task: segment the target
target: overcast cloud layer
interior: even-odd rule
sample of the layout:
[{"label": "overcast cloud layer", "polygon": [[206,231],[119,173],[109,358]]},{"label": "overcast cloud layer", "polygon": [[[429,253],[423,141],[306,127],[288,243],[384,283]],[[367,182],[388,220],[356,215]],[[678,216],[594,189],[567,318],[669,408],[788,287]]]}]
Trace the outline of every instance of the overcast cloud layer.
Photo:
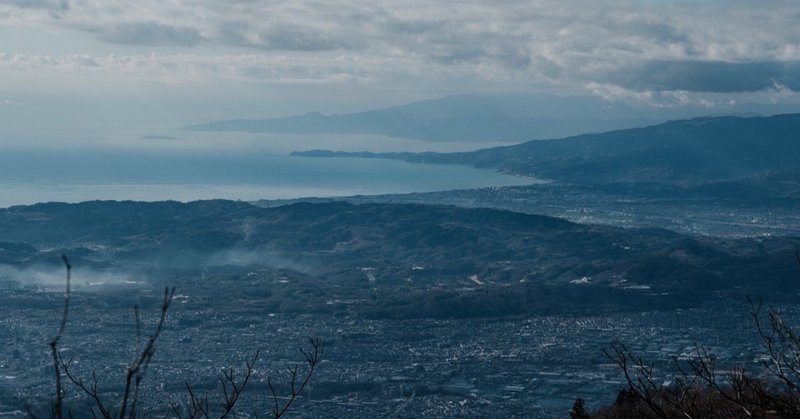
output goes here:
[{"label": "overcast cloud layer", "polygon": [[[568,95],[592,93],[613,100],[632,100],[655,106],[669,106],[692,103],[713,107],[744,101],[796,101],[800,85],[800,3],[795,0],[748,1],[496,0],[491,1],[415,0],[367,2],[355,0],[229,1],[0,0],[0,111],[33,103],[79,101],[104,104],[104,97],[147,95],[163,99],[172,110],[184,103],[189,109],[179,117],[189,122],[212,116],[217,105],[222,116],[291,113],[293,109],[350,110],[458,92],[505,91],[537,91]],[[199,100],[187,92],[216,99],[193,118]],[[257,109],[253,104],[281,101],[286,105],[283,112],[269,104]],[[295,98],[309,92],[306,102]]]}]

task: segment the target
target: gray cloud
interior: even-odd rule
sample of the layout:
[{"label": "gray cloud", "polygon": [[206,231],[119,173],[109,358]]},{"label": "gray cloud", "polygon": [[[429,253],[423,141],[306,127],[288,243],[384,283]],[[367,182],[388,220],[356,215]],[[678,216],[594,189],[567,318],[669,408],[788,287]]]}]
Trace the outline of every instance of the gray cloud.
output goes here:
[{"label": "gray cloud", "polygon": [[261,49],[272,50],[311,51],[320,51],[342,49],[352,50],[364,45],[363,43],[354,39],[343,39],[336,36],[300,26],[295,26],[277,26],[271,27],[259,32],[259,38],[260,42],[250,43],[249,46]]},{"label": "gray cloud", "polygon": [[608,75],[607,81],[625,88],[641,91],[651,90],[656,91],[671,91],[676,90],[696,92],[752,92],[774,88],[778,86],[800,92],[800,61],[784,62],[772,61],[737,63],[714,61],[673,61],[653,60],[627,67],[623,67]]},{"label": "gray cloud", "polygon": [[172,26],[156,22],[126,22],[104,27],[97,30],[97,34],[98,38],[104,41],[114,43],[137,45],[166,45],[189,46],[197,45],[205,39],[196,28],[186,27]]},{"label": "gray cloud", "polygon": [[[9,21],[27,20],[35,25],[51,25],[67,37],[76,30],[91,34],[101,47],[73,52],[87,55],[86,60],[73,56],[33,52],[27,55],[18,47],[19,57],[0,60],[0,71],[24,71],[26,66],[43,71],[49,65],[68,73],[90,72],[94,77],[123,78],[127,77],[197,83],[363,83],[401,91],[409,87],[459,91],[467,89],[524,88],[581,92],[602,90],[605,97],[686,98],[680,92],[734,92],[799,91],[800,33],[795,28],[800,15],[800,4],[795,0],[773,0],[768,7],[745,0],[683,2],[673,1],[555,0],[509,0],[466,2],[459,0],[388,0],[370,3],[356,0],[234,1],[198,0],[191,2],[139,1],[135,10],[122,0],[84,0],[68,3],[57,0],[0,0],[0,13],[9,12]],[[57,19],[47,17],[64,4],[71,8]],[[152,47],[152,56],[125,45]]]},{"label": "gray cloud", "polygon": [[65,11],[70,9],[70,4],[69,0],[0,0],[0,4],[5,4],[21,8],[40,9],[59,11],[57,10]]}]

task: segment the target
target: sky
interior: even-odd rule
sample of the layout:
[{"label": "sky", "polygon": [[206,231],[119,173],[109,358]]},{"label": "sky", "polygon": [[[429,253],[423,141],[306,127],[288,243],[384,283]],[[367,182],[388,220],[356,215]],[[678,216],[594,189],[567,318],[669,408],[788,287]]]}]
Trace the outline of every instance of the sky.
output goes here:
[{"label": "sky", "polygon": [[309,112],[342,113],[372,109],[453,94],[519,92],[567,96],[588,95],[657,110],[692,105],[727,113],[740,104],[800,103],[800,1],[686,0],[436,0],[291,0],[136,0],[0,0],[0,147],[71,145],[95,134],[95,141],[114,142],[112,132],[158,133],[163,128],[223,119],[277,117]]}]

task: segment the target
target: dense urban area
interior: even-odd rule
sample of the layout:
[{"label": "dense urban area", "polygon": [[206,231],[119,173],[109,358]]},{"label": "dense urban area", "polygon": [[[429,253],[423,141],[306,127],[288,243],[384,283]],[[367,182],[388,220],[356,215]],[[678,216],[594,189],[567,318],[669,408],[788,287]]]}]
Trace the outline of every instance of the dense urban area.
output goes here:
[{"label": "dense urban area", "polygon": [[[258,350],[263,350],[252,385],[240,404],[240,413],[266,412],[270,407],[265,381],[267,374],[280,383],[285,366],[304,364],[300,349],[304,348],[307,337],[319,337],[324,343],[324,357],[312,385],[296,404],[293,414],[303,417],[372,417],[408,414],[419,417],[459,416],[484,417],[496,415],[563,417],[577,396],[594,405],[611,402],[625,385],[620,371],[603,352],[613,341],[623,342],[654,364],[666,380],[673,371],[673,358],[692,356],[696,344],[706,345],[725,365],[757,367],[761,351],[745,297],[712,303],[695,309],[585,316],[542,316],[522,318],[445,320],[425,319],[401,320],[371,320],[347,316],[265,313],[255,300],[213,299],[199,290],[181,289],[178,293],[145,383],[141,400],[162,408],[189,403],[185,382],[191,383],[195,392],[209,394],[211,402],[222,397],[216,381],[223,368],[244,369],[244,362]],[[107,290],[109,298],[100,293],[75,292],[62,351],[64,358],[74,359],[77,372],[87,378],[96,371],[105,390],[113,393],[124,382],[124,368],[135,352],[136,336],[132,305],[140,303],[146,329],[154,327],[158,311],[159,291],[140,284]],[[6,343],[0,357],[0,412],[7,417],[24,417],[23,405],[49,400],[54,390],[51,360],[47,344],[57,328],[64,293],[28,287],[4,288],[0,333]],[[280,281],[253,272],[248,280],[270,282],[281,287]],[[67,386],[67,400],[82,396],[77,388]]]}]

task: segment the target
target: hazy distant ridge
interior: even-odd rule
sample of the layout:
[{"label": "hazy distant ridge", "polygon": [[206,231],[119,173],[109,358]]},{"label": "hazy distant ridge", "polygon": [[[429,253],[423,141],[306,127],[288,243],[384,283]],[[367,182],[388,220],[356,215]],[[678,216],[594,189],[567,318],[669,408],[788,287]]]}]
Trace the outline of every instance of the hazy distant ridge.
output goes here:
[{"label": "hazy distant ridge", "polygon": [[576,136],[562,139],[528,142],[517,145],[456,153],[343,153],[321,150],[295,153],[299,155],[323,157],[339,156],[379,157],[429,163],[463,164],[496,169],[505,172],[570,182],[597,183],[645,181],[673,181],[688,182],[782,175],[798,172],[800,160],[800,113],[765,117],[708,117],[668,122],[652,126]]},{"label": "hazy distant ridge", "polygon": [[263,119],[239,119],[192,125],[184,128],[199,131],[232,131],[256,133],[326,134],[374,134],[434,141],[524,141],[539,138],[549,138],[642,125],[656,121],[652,116],[645,117],[625,105],[607,103],[598,98],[586,97],[571,97],[506,95],[458,95],[434,100],[420,101],[405,105],[363,112],[337,115],[325,115],[315,112],[283,118]]}]

